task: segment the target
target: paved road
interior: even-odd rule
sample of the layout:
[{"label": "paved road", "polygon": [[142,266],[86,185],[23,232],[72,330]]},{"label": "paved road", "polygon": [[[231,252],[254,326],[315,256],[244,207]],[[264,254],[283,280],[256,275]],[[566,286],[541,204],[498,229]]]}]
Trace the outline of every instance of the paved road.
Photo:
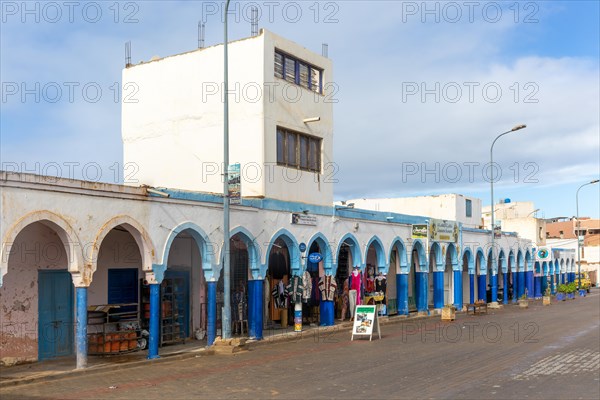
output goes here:
[{"label": "paved road", "polygon": [[600,399],[600,294],[597,289],[591,296],[544,307],[537,301],[526,311],[512,305],[483,316],[459,315],[454,323],[441,323],[437,319],[411,320],[382,326],[383,339],[370,342],[366,340],[350,341],[348,331],[325,335],[313,335],[296,341],[257,346],[246,352],[235,355],[218,355],[145,364],[136,367],[5,388],[0,393],[3,400],[12,399],[64,398],[71,399],[138,399],[229,398],[250,399],[261,398],[310,399],[317,398],[362,399],[421,398],[482,399]]}]

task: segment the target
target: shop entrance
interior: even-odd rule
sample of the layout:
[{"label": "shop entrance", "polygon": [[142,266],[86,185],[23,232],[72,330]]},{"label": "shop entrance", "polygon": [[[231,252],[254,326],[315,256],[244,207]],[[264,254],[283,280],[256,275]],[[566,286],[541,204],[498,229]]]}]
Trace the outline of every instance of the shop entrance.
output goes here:
[{"label": "shop entrance", "polygon": [[470,253],[464,252],[462,260],[462,288],[463,304],[467,304],[471,303],[470,295],[471,287],[469,271],[469,265]]},{"label": "shop entrance", "polygon": [[453,304],[454,300],[454,278],[452,260],[454,256],[450,249],[453,249],[449,246],[446,252],[445,264],[444,275],[444,305]]},{"label": "shop entrance", "polygon": [[287,246],[281,238],[278,238],[273,244],[271,251],[269,255],[267,273],[264,290],[265,290],[265,300],[266,315],[265,322],[266,328],[274,328],[276,323],[282,328],[286,328],[292,320],[290,312],[291,308],[286,289],[291,276],[290,269],[290,258]]},{"label": "shop entrance", "polygon": [[408,293],[408,297],[409,311],[417,311],[417,303],[418,289],[416,279],[416,272],[420,267],[420,258],[418,250],[414,248],[411,254],[411,266],[409,272]]},{"label": "shop entrance", "polygon": [[38,328],[38,352],[40,360],[73,354],[73,329],[74,323],[73,285],[70,272],[61,270],[39,271],[38,276],[39,323]]}]

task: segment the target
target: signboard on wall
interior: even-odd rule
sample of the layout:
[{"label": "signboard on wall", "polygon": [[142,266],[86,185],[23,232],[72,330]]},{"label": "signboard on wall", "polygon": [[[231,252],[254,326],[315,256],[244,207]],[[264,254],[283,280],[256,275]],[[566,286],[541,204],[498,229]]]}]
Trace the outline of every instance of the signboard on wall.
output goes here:
[{"label": "signboard on wall", "polygon": [[414,239],[427,239],[427,224],[413,224],[412,226],[412,230],[411,237]]},{"label": "signboard on wall", "polygon": [[538,248],[535,254],[537,259],[542,261],[549,260],[551,255],[550,250],[546,247],[541,247],[539,248]]},{"label": "signboard on wall", "polygon": [[351,340],[353,340],[354,336],[369,336],[370,340],[372,340],[373,330],[375,326],[380,340],[381,339],[379,323],[376,312],[378,305],[356,305],[354,324],[352,330],[352,336]]},{"label": "signboard on wall", "polygon": [[292,213],[291,222],[292,224],[316,226],[317,224],[317,220],[316,216],[309,215],[302,213]]},{"label": "signboard on wall", "polygon": [[457,222],[453,221],[442,220],[436,219],[430,219],[429,224],[429,239],[433,241],[442,242],[452,242],[458,245],[459,235],[459,227]]},{"label": "signboard on wall", "polygon": [[228,170],[228,197],[231,204],[241,204],[241,184],[240,163],[229,165]]}]

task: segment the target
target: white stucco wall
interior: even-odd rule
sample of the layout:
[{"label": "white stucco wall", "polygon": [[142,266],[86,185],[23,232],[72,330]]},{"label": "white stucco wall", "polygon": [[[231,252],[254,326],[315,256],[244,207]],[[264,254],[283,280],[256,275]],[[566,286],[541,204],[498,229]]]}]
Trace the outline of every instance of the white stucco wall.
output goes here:
[{"label": "white stucco wall", "polygon": [[[274,52],[277,48],[324,69],[323,88],[332,80],[330,61],[290,41],[263,30],[261,35],[229,43],[229,117],[230,164],[240,163],[242,170],[242,197],[261,197],[323,205],[330,205],[333,199],[332,176],[332,138],[333,134],[332,109],[333,105],[327,95],[321,95],[274,77]],[[132,98],[134,102],[124,97],[122,109],[122,132],[126,170],[126,183],[175,188],[186,190],[222,193],[223,131],[223,46],[219,45],[132,66],[123,70],[123,93],[132,92],[130,84],[134,83],[139,89]],[[283,127],[322,138],[322,170],[320,174],[276,166],[276,126]],[[320,122],[304,124],[303,119],[320,116]],[[132,179],[127,181],[127,172]]]},{"label": "white stucco wall", "polygon": [[[433,218],[457,221],[468,227],[476,228],[481,225],[481,200],[476,198],[466,197],[459,194],[442,194],[444,195],[421,196],[414,197],[392,198],[366,199],[367,198],[346,200],[346,204],[354,203],[356,208],[380,211],[384,211],[395,212],[412,215],[425,215]],[[472,201],[472,212],[471,217],[466,217],[466,198]]]}]

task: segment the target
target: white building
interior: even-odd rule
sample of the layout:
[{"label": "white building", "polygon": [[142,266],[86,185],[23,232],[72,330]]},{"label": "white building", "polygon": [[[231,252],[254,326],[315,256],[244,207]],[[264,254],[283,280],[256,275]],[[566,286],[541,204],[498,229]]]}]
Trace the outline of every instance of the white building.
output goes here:
[{"label": "white building", "polygon": [[[420,237],[415,229],[444,214],[422,209],[412,212],[372,211],[332,205],[332,185],[326,181],[333,143],[332,105],[326,102],[326,83],[331,80],[331,61],[264,30],[259,36],[231,43],[231,88],[259,87],[264,95],[256,102],[244,94],[231,100],[231,160],[241,163],[241,204],[231,206],[231,231],[222,232],[223,201],[219,170],[212,168],[222,162],[222,106],[220,96],[210,97],[206,91],[220,87],[221,45],[125,68],[123,86],[134,79],[140,89],[138,104],[124,101],[122,118],[125,161],[137,167],[138,186],[105,184],[8,172],[0,172],[0,239],[0,301],[2,364],[9,364],[76,354],[78,367],[85,367],[88,355],[134,350],[142,330],[149,330],[148,358],[158,357],[158,346],[193,337],[195,331],[206,332],[209,346],[223,327],[219,312],[223,295],[223,242],[230,237],[232,295],[236,318],[248,322],[251,337],[262,339],[264,330],[285,320],[271,295],[271,289],[295,277],[306,276],[315,286],[327,276],[342,287],[353,267],[387,274],[388,313],[429,312],[451,302],[461,309],[464,303],[486,298],[487,285],[491,286],[491,302],[509,283],[515,287],[513,299],[533,284],[533,258],[531,241],[504,232],[497,241],[497,263],[493,263],[488,243],[491,232],[476,228],[480,204],[473,201],[471,218],[466,215],[466,200],[456,194],[452,235],[445,238],[430,234]],[[342,312],[332,299],[323,297],[316,307],[312,298],[303,308],[304,321],[333,325],[335,312]],[[271,97],[271,86],[302,94],[299,98]],[[250,176],[248,170],[254,166],[274,173]],[[111,311],[107,314],[88,314],[88,307]],[[293,306],[283,305],[284,312],[293,313]]]}]

